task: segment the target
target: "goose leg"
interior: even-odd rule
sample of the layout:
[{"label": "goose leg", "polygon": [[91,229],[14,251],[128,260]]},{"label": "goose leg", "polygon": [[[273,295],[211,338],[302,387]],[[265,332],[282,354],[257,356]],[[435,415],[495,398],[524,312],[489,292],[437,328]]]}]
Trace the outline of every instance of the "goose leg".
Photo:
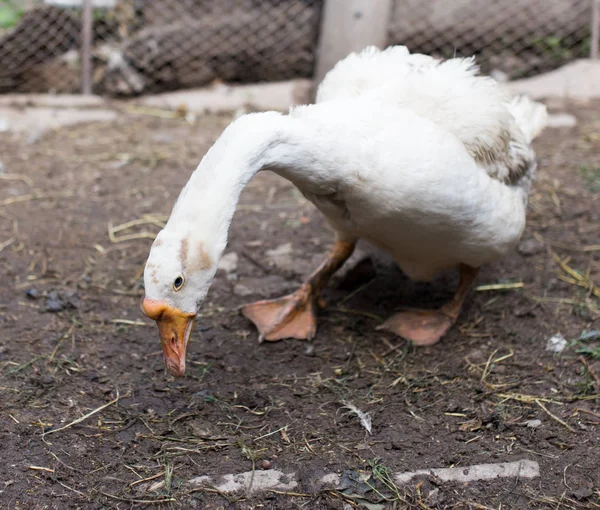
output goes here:
[{"label": "goose leg", "polygon": [[458,288],[452,300],[437,310],[413,310],[397,313],[384,322],[378,329],[387,330],[411,341],[416,345],[423,346],[433,345],[439,341],[457,320],[467,295],[473,284],[478,273],[478,269],[461,264],[460,269],[460,280]]},{"label": "goose leg", "polygon": [[260,301],[243,306],[241,311],[243,315],[255,324],[259,332],[259,341],[274,341],[286,338],[311,339],[316,335],[316,306],[321,292],[330,278],[343,264],[351,255],[355,246],[355,242],[337,241],[325,260],[319,267],[297,291],[290,295],[277,299]]}]

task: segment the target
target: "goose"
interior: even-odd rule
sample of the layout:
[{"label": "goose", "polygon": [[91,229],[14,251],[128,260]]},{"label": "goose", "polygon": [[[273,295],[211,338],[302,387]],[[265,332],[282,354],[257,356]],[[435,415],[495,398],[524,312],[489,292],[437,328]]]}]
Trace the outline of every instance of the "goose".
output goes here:
[{"label": "goose", "polygon": [[194,322],[215,275],[241,191],[257,172],[268,169],[291,181],[326,218],[335,233],[331,250],[320,265],[292,295],[245,305],[241,313],[256,326],[260,342],[291,338],[312,339],[317,332],[316,309],[320,294],[330,278],[350,256],[359,238],[390,254],[401,270],[414,281],[427,281],[443,270],[458,269],[461,278],[453,298],[439,309],[400,311],[378,326],[420,346],[435,345],[455,323],[481,266],[503,257],[515,247],[524,229],[529,189],[537,166],[531,143],[546,125],[546,107],[523,96],[511,98],[493,79],[481,75],[473,57],[440,61],[426,55],[412,54],[402,45],[380,50],[371,46],[338,62],[319,85],[315,104],[292,107],[288,113],[266,112],[245,114],[232,122],[205,155],[176,200],[169,219],[152,244],[144,272],[143,312],[157,323],[167,370],[175,376],[184,376],[187,345]]}]

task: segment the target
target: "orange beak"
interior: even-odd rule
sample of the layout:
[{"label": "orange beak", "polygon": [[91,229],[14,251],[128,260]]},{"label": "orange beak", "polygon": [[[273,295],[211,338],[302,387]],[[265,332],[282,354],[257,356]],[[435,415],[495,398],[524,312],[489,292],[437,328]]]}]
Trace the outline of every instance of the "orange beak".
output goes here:
[{"label": "orange beak", "polygon": [[196,316],[196,314],[183,312],[175,308],[170,307],[163,302],[151,300],[146,297],[142,303],[142,310],[149,318],[155,320],[158,326],[160,339],[162,345],[165,364],[168,370],[173,376],[180,377],[185,374],[187,345],[191,334]]}]

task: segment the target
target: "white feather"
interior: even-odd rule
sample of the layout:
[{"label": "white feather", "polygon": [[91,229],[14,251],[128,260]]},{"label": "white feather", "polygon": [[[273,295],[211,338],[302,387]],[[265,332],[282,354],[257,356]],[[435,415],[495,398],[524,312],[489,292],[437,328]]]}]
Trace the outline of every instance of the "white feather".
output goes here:
[{"label": "white feather", "polygon": [[187,311],[200,305],[216,269],[204,270],[201,275],[186,275],[193,283],[186,292],[172,293],[170,283],[181,269],[174,246],[184,238],[206,245],[215,265],[225,246],[229,226],[242,188],[256,172],[269,168],[293,182],[329,220],[339,238],[350,240],[363,238],[391,253],[401,268],[413,279],[431,279],[438,271],[463,263],[476,268],[504,256],[515,246],[524,228],[528,189],[535,170],[535,158],[530,143],[546,123],[546,108],[527,99],[509,99],[493,80],[478,75],[473,59],[457,59],[441,62],[424,55],[412,55],[401,45],[382,51],[372,48],[345,58],[325,78],[318,91],[317,104],[293,108],[288,116],[272,113],[244,115],[232,123],[205,157],[183,191],[162,236],[175,240],[168,247],[153,247],[149,258],[155,271],[154,281],[146,274],[146,294]]}]

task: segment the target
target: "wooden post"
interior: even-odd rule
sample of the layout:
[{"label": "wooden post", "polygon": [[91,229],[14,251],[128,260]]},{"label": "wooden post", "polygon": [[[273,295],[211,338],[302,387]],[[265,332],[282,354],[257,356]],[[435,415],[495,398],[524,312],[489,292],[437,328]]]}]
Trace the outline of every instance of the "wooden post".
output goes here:
[{"label": "wooden post", "polygon": [[591,0],[592,4],[591,28],[590,45],[590,59],[600,59],[600,0]]},{"label": "wooden post", "polygon": [[92,91],[92,58],[91,51],[93,32],[93,0],[83,0],[81,44],[82,46],[81,54],[82,86],[82,93],[85,95],[89,95]]},{"label": "wooden post", "polygon": [[325,0],[323,10],[315,76],[316,84],[320,83],[327,72],[339,61],[350,53],[362,50],[365,46],[374,45],[382,48],[386,46],[388,36],[387,32],[392,11],[393,0]]}]

